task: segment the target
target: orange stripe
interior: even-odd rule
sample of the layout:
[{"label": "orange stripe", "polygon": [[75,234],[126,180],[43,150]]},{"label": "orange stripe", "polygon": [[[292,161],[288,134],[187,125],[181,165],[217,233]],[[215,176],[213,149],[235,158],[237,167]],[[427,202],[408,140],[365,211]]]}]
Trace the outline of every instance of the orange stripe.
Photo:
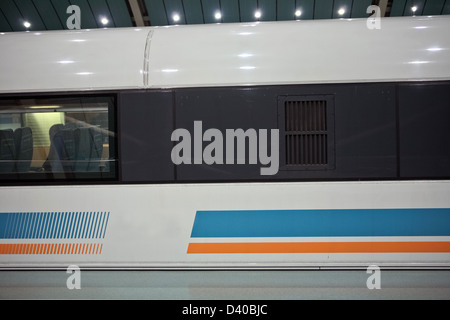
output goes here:
[{"label": "orange stripe", "polygon": [[7,254],[63,254],[101,254],[102,248],[103,245],[98,243],[84,244],[74,244],[76,243],[68,244],[56,243],[50,244],[46,244],[17,243],[13,244],[0,244],[0,255]]},{"label": "orange stripe", "polygon": [[417,252],[450,252],[450,242],[300,242],[296,243],[286,242],[271,242],[267,243],[189,243],[187,254],[210,253],[303,253],[384,253]]}]

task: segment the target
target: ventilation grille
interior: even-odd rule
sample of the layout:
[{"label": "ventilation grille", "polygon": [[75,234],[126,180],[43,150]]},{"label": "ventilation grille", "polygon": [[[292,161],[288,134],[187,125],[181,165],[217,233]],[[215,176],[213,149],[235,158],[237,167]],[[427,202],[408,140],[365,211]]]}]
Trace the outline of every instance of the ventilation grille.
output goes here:
[{"label": "ventilation grille", "polygon": [[327,121],[327,102],[324,100],[317,100],[313,101],[285,101],[285,123],[286,165],[302,165],[306,166],[315,165],[328,165],[328,144]]}]

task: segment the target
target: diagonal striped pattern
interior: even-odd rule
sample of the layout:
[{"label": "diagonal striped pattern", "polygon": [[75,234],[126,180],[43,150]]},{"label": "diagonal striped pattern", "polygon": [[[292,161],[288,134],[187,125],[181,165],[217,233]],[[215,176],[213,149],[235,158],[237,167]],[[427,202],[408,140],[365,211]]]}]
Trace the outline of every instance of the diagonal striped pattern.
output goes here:
[{"label": "diagonal striped pattern", "polygon": [[109,216],[109,212],[10,212],[8,213],[0,213],[0,239],[101,239],[105,237]]},{"label": "diagonal striped pattern", "polygon": [[0,254],[31,254],[35,255],[44,254],[46,255],[51,254],[60,254],[83,255],[93,255],[102,254],[103,244],[97,243],[28,243],[15,243],[13,244],[0,244]]}]

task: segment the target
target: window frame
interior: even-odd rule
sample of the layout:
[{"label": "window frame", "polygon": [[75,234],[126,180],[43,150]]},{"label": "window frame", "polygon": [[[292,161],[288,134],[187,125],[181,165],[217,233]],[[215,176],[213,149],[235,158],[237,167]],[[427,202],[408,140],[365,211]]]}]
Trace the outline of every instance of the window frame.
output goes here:
[{"label": "window frame", "polygon": [[118,92],[106,91],[101,92],[55,92],[33,93],[16,93],[0,94],[0,100],[19,100],[36,99],[37,101],[47,99],[51,101],[60,100],[67,100],[68,103],[71,100],[86,101],[104,98],[104,102],[108,103],[108,131],[113,132],[109,137],[109,158],[112,160],[108,171],[76,172],[51,172],[47,171],[37,172],[22,172],[0,173],[0,185],[33,184],[39,185],[46,184],[93,184],[113,182],[119,181],[119,167],[118,128]]}]

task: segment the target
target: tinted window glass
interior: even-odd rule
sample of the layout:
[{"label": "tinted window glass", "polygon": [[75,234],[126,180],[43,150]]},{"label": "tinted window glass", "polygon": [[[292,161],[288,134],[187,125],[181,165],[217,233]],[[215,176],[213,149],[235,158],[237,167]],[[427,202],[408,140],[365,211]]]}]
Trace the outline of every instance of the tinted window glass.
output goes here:
[{"label": "tinted window glass", "polygon": [[114,96],[102,96],[100,97],[85,97],[13,98],[0,100],[0,180],[57,179],[89,179],[114,178],[115,174],[114,121]]}]

